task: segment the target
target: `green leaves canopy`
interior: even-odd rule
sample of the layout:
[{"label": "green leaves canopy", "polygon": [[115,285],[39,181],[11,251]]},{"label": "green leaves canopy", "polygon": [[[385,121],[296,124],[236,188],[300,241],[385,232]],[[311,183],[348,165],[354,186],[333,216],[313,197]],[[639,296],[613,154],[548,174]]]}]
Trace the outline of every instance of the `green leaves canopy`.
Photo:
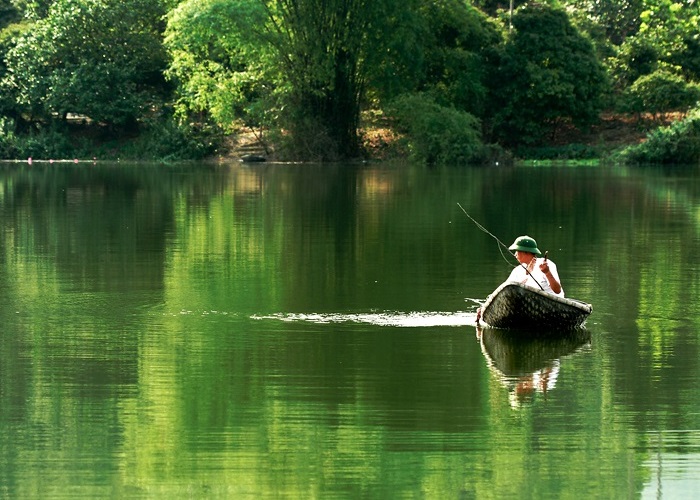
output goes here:
[{"label": "green leaves canopy", "polygon": [[282,136],[290,139],[290,156],[329,158],[357,156],[360,111],[369,101],[377,108],[399,95],[417,91],[429,92],[440,103],[470,112],[484,113],[487,93],[485,63],[489,48],[500,42],[498,30],[479,12],[460,0],[442,0],[426,3],[410,0],[399,3],[389,0],[186,0],[169,16],[165,42],[173,58],[168,74],[179,86],[178,109],[183,117],[201,113],[230,128],[239,119],[249,126],[277,126],[288,133]]},{"label": "green leaves canopy", "polygon": [[262,4],[256,1],[244,0],[190,0],[182,3],[169,14],[165,38],[165,45],[173,58],[166,75],[178,84],[177,110],[182,117],[204,113],[220,125],[228,128],[241,118],[249,125],[259,125],[264,118],[258,111],[261,107],[273,108],[271,80],[277,78],[271,44],[265,43],[267,16]]},{"label": "green leaves canopy", "polygon": [[499,71],[500,84],[496,92],[502,106],[496,115],[496,134],[505,144],[536,144],[555,133],[561,123],[569,121],[578,126],[585,126],[596,120],[602,107],[601,97],[605,86],[605,76],[591,43],[571,25],[565,11],[542,6],[524,8],[518,11],[513,19],[514,32],[506,44],[502,64]]},{"label": "green leaves canopy", "polygon": [[164,91],[163,71],[165,67],[165,55],[160,36],[163,7],[159,1],[145,0],[61,0],[52,4],[48,17],[36,22],[7,55],[7,74],[3,84],[5,91],[12,94],[25,113],[49,119],[53,116],[62,117],[69,113],[86,115],[96,121],[119,127],[133,124]]},{"label": "green leaves canopy", "polygon": [[358,130],[360,111],[370,81],[381,82],[381,93],[395,91],[400,80],[410,74],[409,53],[405,48],[416,41],[414,24],[419,18],[411,7],[417,0],[412,0],[399,4],[390,0],[186,0],[169,16],[166,43],[173,60],[168,74],[179,82],[181,90],[177,107],[183,114],[204,112],[223,126],[232,126],[238,117],[249,125],[275,124],[288,132],[284,137],[291,138],[290,154],[320,158],[351,157],[358,153]]}]

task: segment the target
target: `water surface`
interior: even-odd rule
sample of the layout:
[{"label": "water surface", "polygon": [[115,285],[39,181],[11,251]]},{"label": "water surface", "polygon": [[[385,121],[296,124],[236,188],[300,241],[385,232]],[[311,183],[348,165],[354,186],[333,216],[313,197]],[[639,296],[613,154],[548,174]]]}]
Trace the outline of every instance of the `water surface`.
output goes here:
[{"label": "water surface", "polygon": [[[424,168],[401,164],[349,166],[281,165],[41,165],[0,165],[0,463],[0,498],[672,498],[687,497],[700,486],[700,279],[700,174],[697,169],[631,170],[615,167]],[[594,304],[585,332],[528,340],[474,327],[477,304],[507,276],[514,262],[460,210],[458,204],[506,244],[522,233],[532,235],[558,266],[567,295]]]}]

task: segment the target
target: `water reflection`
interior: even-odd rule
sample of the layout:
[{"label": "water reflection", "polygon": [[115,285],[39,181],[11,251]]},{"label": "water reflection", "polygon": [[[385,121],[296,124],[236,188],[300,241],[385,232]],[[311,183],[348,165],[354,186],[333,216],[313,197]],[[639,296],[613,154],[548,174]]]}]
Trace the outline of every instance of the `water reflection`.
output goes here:
[{"label": "water reflection", "polygon": [[591,335],[587,330],[579,329],[567,333],[545,332],[540,337],[530,332],[522,332],[476,327],[476,334],[488,366],[493,375],[500,384],[508,389],[510,405],[516,407],[533,402],[537,393],[546,398],[549,392],[555,388],[559,374],[562,358],[591,348]]},{"label": "water reflection", "polygon": [[697,473],[700,468],[700,431],[667,431],[650,433],[647,437],[651,446],[656,446],[656,451],[644,465],[651,471],[651,477],[645,485],[641,495],[641,499],[682,498],[694,498],[700,490],[700,478]]},{"label": "water reflection", "polygon": [[[86,168],[81,165],[0,167],[0,445],[0,497],[177,498],[487,498],[636,497],[646,488],[674,498],[675,486],[698,471],[700,275],[700,176],[678,178],[622,169],[427,169],[385,166],[204,166],[163,168],[100,164]],[[485,297],[509,271],[491,238],[475,229],[458,209],[457,202],[502,239],[525,233],[535,234],[556,258],[568,294],[595,303],[591,337],[542,340],[504,338],[505,332],[485,331],[477,343],[471,335],[477,301],[464,297]],[[523,381],[523,411],[512,412],[507,399]]]}]

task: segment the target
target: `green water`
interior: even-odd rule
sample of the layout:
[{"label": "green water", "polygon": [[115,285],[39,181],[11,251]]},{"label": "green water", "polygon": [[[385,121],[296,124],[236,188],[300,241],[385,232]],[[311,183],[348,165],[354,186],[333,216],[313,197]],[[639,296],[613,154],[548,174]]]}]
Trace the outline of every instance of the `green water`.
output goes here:
[{"label": "green water", "polygon": [[[667,171],[584,167],[427,169],[395,164],[352,166],[274,165],[135,166],[131,165],[0,164],[0,498],[685,498],[700,486],[700,169]],[[514,339],[489,330],[478,335],[473,323],[476,306],[511,272],[493,239],[478,229],[457,204],[507,244],[520,234],[532,235],[557,264],[567,295],[594,304],[585,332],[548,341]]]}]

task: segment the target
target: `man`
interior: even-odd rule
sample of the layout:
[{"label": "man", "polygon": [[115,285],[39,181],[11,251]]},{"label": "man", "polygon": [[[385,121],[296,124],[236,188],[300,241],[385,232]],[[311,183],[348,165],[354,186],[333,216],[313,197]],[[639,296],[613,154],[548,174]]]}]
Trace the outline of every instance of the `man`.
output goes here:
[{"label": "man", "polygon": [[[557,270],[556,264],[546,257],[542,258],[537,258],[542,255],[535,240],[528,236],[519,236],[509,248],[509,250],[515,252],[515,256],[520,265],[514,267],[510,275],[506,281],[522,283],[558,296],[564,297],[564,293]],[[478,308],[476,316],[476,322],[478,325],[481,317],[481,308]]]},{"label": "man", "polygon": [[564,293],[558,274],[556,264],[545,257],[540,259],[541,254],[534,239],[528,236],[520,236],[515,241],[508,249],[515,252],[515,256],[520,265],[515,267],[511,273],[507,281],[514,281],[532,286],[536,288],[540,288],[547,292],[563,297]]}]

